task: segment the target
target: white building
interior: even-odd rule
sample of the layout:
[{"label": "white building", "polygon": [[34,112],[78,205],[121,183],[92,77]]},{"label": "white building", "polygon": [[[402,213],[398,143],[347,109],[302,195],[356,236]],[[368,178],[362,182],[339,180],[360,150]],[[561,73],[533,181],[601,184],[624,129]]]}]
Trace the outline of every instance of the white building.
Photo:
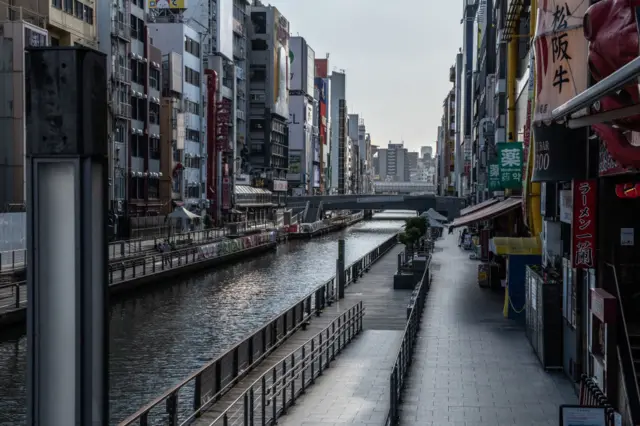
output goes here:
[{"label": "white building", "polygon": [[163,55],[174,51],[182,56],[183,64],[182,110],[184,111],[185,140],[183,152],[175,154],[180,156],[184,167],[182,187],[185,188],[184,201],[187,207],[195,205],[203,209],[206,205],[206,162],[207,154],[205,134],[204,108],[202,104],[204,77],[202,62],[202,46],[200,33],[186,24],[182,23],[155,23],[149,25],[149,32],[154,41],[154,45],[161,47]]}]

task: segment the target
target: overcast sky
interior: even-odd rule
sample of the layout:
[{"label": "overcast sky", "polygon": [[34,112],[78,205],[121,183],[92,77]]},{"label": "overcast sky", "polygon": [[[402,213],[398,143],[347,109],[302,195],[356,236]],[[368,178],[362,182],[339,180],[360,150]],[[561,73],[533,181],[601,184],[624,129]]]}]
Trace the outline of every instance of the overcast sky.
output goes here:
[{"label": "overcast sky", "polygon": [[291,22],[291,34],[303,36],[316,53],[316,57],[324,58],[330,52],[329,69],[345,69],[347,76],[347,100],[350,113],[358,113],[363,117],[374,144],[386,146],[389,140],[396,143],[403,139],[407,148],[417,151],[424,145],[435,145],[442,112],[442,103],[451,86],[448,79],[448,71],[462,42],[461,21],[463,0],[395,0],[391,1],[335,0],[312,1],[308,0],[262,0],[276,7]]}]

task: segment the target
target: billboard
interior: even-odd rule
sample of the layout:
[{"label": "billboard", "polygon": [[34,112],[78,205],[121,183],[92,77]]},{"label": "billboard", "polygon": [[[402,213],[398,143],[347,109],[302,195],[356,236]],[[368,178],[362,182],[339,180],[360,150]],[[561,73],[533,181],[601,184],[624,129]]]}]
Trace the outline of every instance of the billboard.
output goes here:
[{"label": "billboard", "polygon": [[148,5],[149,9],[186,9],[186,0],[149,0]]},{"label": "billboard", "polygon": [[219,10],[218,11],[217,40],[217,51],[227,58],[233,61],[233,30],[234,26],[233,9],[233,0],[218,0],[217,2]]},{"label": "billboard", "polygon": [[289,150],[303,150],[305,142],[304,131],[304,127],[306,112],[305,97],[301,95],[290,96],[289,111]]},{"label": "billboard", "polygon": [[328,118],[327,113],[328,113],[327,106],[328,86],[326,78],[315,77],[315,85],[318,89],[319,95],[318,103],[319,107],[319,121],[318,125],[319,131],[319,136],[321,143],[326,145],[327,143]]},{"label": "billboard", "polygon": [[328,59],[315,59],[315,76],[321,78],[327,78],[328,76]]},{"label": "billboard", "polygon": [[273,100],[274,98],[273,112],[282,117],[289,117],[288,107],[289,101],[289,27],[289,23],[284,16],[283,17],[275,7],[273,9],[274,18],[273,41],[274,68],[273,77]]},{"label": "billboard", "polygon": [[307,45],[306,60],[305,66],[306,76],[306,87],[303,89],[307,95],[313,96],[314,90],[315,68],[315,53],[313,49]]},{"label": "billboard", "polygon": [[305,51],[304,47],[306,43],[304,41],[302,37],[292,37],[289,41],[289,52],[290,74],[290,90],[297,91],[304,91],[304,66],[305,56],[304,58]]}]

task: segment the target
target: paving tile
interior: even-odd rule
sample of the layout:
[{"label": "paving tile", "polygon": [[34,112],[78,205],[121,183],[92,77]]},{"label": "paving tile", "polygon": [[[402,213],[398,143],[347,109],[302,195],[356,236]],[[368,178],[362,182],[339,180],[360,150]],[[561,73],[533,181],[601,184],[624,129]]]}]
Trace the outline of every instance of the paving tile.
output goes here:
[{"label": "paving tile", "polygon": [[443,249],[433,255],[433,280],[422,320],[412,365],[409,372],[400,413],[401,425],[445,425],[484,426],[525,426],[558,424],[558,405],[577,401],[572,385],[560,375],[545,372],[532,350],[520,326],[502,316],[503,296],[477,286],[477,261],[469,260],[469,253],[458,248],[454,235],[448,235],[436,244]]}]

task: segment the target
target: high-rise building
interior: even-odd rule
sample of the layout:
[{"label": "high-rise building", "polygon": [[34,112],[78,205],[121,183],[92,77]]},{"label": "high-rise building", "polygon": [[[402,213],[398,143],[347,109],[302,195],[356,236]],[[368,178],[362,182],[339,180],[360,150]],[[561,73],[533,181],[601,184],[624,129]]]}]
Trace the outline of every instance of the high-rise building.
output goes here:
[{"label": "high-rise building", "polygon": [[420,157],[422,158],[429,157],[429,158],[433,156],[433,148],[430,146],[422,146],[420,150]]},{"label": "high-rise building", "polygon": [[288,128],[289,114],[289,21],[274,7],[257,4],[250,7],[250,18],[251,22],[249,34],[251,48],[249,62],[249,141],[249,159],[253,173],[264,177],[272,191],[282,194],[287,192],[287,171],[289,167],[289,132]]},{"label": "high-rise building", "polygon": [[410,181],[410,176],[409,153],[402,143],[396,144],[389,142],[387,149],[378,149],[378,173],[379,179],[383,181],[400,182],[406,182]]},{"label": "high-rise building", "polygon": [[13,6],[0,2],[0,132],[2,139],[0,146],[0,212],[7,210],[24,210],[26,202],[26,179],[25,156],[26,131],[25,116],[25,49],[29,47],[44,46],[48,44],[47,17],[17,6]]},{"label": "high-rise building", "polygon": [[340,187],[343,192],[345,187],[340,185],[341,180],[344,181],[344,156],[349,147],[341,144],[347,144],[347,116],[343,117],[340,123],[341,113],[346,113],[346,102],[341,110],[340,101],[346,101],[346,73],[333,71],[330,77],[330,119],[331,123],[330,132],[330,151],[329,166],[331,170],[331,178],[329,184],[329,190],[333,193],[345,193],[340,191]]},{"label": "high-rise building", "polygon": [[289,73],[290,77],[289,98],[289,168],[287,175],[288,184],[294,195],[312,193],[314,172],[314,167],[319,170],[319,158],[314,159],[317,143],[318,129],[313,122],[315,82],[315,53],[302,36],[289,39]]},{"label": "high-rise building", "polygon": [[[181,190],[182,201],[186,208],[200,212],[207,207],[206,196],[207,171],[205,159],[208,158],[207,147],[205,140],[205,127],[202,86],[204,81],[204,73],[202,67],[202,45],[201,34],[190,26],[182,22],[172,23],[157,23],[149,24],[150,31],[155,43],[162,47],[165,55],[175,52],[182,57],[183,69],[181,81],[174,81],[173,91],[169,88],[165,93],[167,98],[175,98],[180,92],[175,86],[182,85],[182,107],[184,127],[184,146],[180,147],[175,143],[173,157],[179,160],[181,167],[173,173],[173,180],[180,182],[173,185]],[[164,62],[175,72],[175,63],[166,60],[166,55]],[[170,77],[177,80],[176,75]]]},{"label": "high-rise building", "polygon": [[409,169],[410,173],[416,173],[418,168],[418,160],[419,156],[418,152],[408,152],[408,157]]},{"label": "high-rise building", "polygon": [[331,177],[330,158],[330,130],[331,126],[330,115],[330,80],[327,75],[328,65],[328,53],[326,59],[315,59],[315,85],[318,91],[318,133],[319,145],[320,167],[319,171],[320,175],[320,183],[319,190],[321,194],[324,194],[330,186]]}]

